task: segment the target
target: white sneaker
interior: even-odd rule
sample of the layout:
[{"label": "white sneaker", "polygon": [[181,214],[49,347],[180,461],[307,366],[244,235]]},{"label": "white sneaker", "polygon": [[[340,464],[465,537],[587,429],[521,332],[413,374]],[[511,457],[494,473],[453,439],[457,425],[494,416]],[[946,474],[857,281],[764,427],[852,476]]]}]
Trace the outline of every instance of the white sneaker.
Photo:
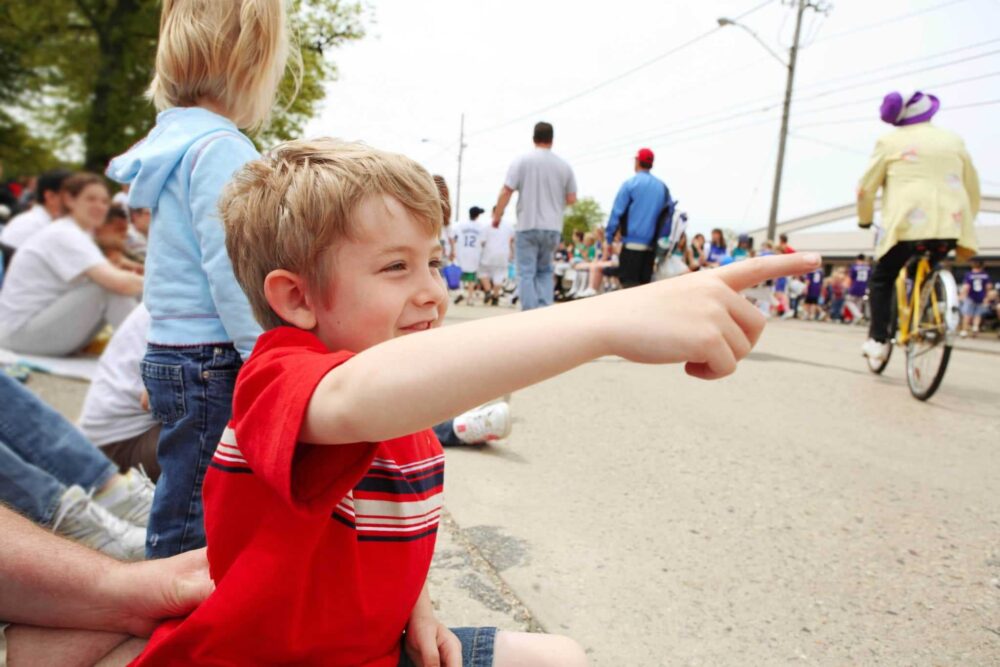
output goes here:
[{"label": "white sneaker", "polygon": [[504,402],[497,402],[475,408],[455,418],[453,424],[453,429],[460,440],[467,444],[476,444],[503,439],[510,434],[512,425],[509,405]]},{"label": "white sneaker", "polygon": [[597,291],[589,287],[587,287],[575,295],[575,298],[579,299],[592,297],[597,295]]},{"label": "white sneaker", "polygon": [[145,528],[148,524],[148,519],[152,505],[155,486],[145,473],[139,469],[133,468],[127,473],[119,477],[111,488],[94,497],[94,501],[116,516],[138,526]]},{"label": "white sneaker", "polygon": [[874,361],[884,361],[888,356],[890,348],[890,343],[886,342],[882,343],[873,339],[869,339],[862,345],[862,354],[870,359]]},{"label": "white sneaker", "polygon": [[63,495],[53,523],[53,531],[68,538],[121,560],[140,560],[144,558],[145,546],[145,530],[115,516],[103,507],[92,501],[91,495],[78,486],[74,485],[68,488]]}]

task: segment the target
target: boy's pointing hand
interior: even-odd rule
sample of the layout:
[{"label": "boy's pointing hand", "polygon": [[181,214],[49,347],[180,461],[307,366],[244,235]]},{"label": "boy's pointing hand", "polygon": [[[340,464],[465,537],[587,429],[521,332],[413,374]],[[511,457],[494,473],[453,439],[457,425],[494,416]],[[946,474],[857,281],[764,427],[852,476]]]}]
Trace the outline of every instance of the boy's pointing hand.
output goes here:
[{"label": "boy's pointing hand", "polygon": [[768,280],[783,276],[807,273],[820,265],[821,257],[814,253],[798,253],[750,259],[716,269],[705,270],[649,285],[625,290],[591,301],[601,311],[594,315],[601,323],[608,352],[639,363],[686,363],[686,373],[704,379],[716,379],[731,374],[740,360],[746,357],[759,338],[766,321],[762,313],[738,292]]}]

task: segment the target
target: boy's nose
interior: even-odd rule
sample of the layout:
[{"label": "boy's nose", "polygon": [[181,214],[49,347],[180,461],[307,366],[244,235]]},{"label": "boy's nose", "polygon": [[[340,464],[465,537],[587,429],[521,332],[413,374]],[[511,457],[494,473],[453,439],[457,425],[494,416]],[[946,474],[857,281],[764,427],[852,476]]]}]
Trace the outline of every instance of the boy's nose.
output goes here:
[{"label": "boy's nose", "polygon": [[433,269],[428,273],[426,278],[422,282],[419,289],[415,294],[415,300],[419,305],[430,304],[436,304],[447,300],[447,292],[444,279],[439,270]]}]

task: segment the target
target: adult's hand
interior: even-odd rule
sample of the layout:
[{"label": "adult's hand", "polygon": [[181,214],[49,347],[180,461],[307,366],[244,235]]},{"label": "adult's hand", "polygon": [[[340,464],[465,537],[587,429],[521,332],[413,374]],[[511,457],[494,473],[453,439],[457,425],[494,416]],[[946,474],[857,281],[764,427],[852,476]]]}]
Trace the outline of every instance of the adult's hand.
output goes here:
[{"label": "adult's hand", "polygon": [[0,507],[0,617],[6,621],[42,627],[108,631],[143,636],[150,634],[160,620],[187,614],[208,596],[215,587],[210,578],[204,549],[161,560],[135,563],[121,562],[51,533],[7,509]]},{"label": "adult's hand", "polygon": [[118,563],[107,571],[101,586],[106,593],[107,603],[103,611],[112,627],[140,637],[148,636],[162,619],[185,616],[196,608],[215,588],[210,576],[205,548],[164,559],[130,563]]}]

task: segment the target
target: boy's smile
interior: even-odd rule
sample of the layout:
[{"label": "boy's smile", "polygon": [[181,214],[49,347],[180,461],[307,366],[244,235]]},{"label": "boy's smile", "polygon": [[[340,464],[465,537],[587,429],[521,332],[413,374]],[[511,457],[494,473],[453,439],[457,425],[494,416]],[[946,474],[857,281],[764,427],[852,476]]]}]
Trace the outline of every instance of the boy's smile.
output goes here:
[{"label": "boy's smile", "polygon": [[385,194],[366,199],[353,213],[355,235],[338,241],[328,252],[330,274],[327,299],[314,298],[315,332],[329,349],[343,349],[358,352],[395,337],[428,330],[441,324],[447,308],[447,292],[441,274],[442,254],[437,235],[426,224],[415,218],[395,199]]}]

